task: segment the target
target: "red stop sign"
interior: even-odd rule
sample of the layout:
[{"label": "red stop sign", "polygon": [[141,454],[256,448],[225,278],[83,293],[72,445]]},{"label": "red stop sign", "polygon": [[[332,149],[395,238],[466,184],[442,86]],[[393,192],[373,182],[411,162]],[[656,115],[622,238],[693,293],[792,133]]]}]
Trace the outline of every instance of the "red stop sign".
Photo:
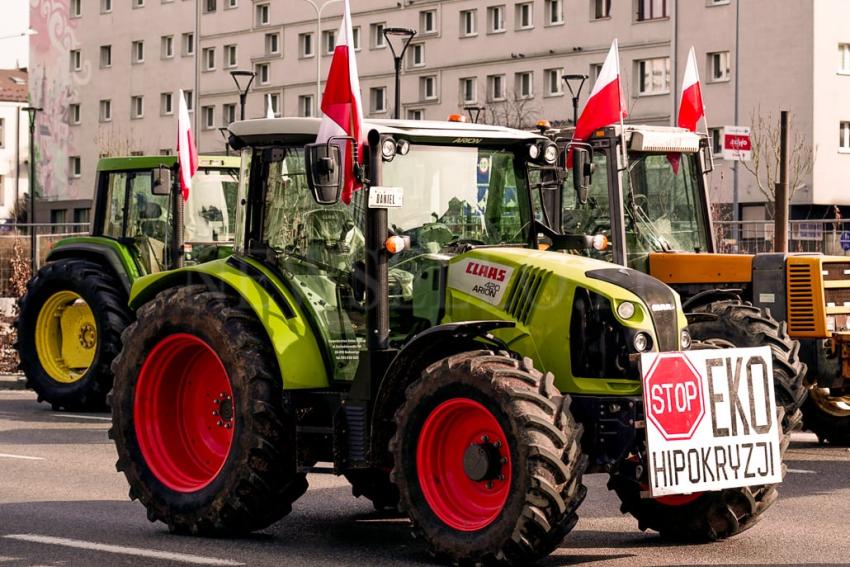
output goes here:
[{"label": "red stop sign", "polygon": [[688,359],[681,353],[659,354],[647,374],[644,382],[645,388],[647,418],[659,429],[665,439],[670,440],[690,439],[704,416],[705,410],[701,377]]}]

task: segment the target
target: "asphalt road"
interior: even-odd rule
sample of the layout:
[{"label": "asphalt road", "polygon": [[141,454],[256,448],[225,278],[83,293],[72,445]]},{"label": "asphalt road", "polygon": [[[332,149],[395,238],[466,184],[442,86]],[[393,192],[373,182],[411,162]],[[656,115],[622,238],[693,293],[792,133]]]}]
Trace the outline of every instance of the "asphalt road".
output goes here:
[{"label": "asphalt road", "polygon": [[[309,492],[296,503],[292,514],[280,522],[248,538],[236,540],[211,540],[170,535],[163,525],[149,523],[140,504],[128,500],[125,479],[114,470],[114,448],[107,438],[108,416],[101,414],[72,414],[52,412],[29,392],[0,391],[0,566],[100,566],[239,565],[257,566],[304,565],[432,565],[424,545],[410,538],[406,521],[376,515],[367,501],[353,499],[346,481],[329,474],[311,474]],[[771,565],[850,564],[850,452],[846,449],[819,446],[813,434],[797,433],[786,461],[790,469],[779,499],[756,527],[729,541],[699,546],[671,546],[654,535],[638,531],[634,520],[619,513],[617,499],[605,489],[605,478],[599,474],[586,477],[590,495],[579,510],[581,520],[559,549],[541,564],[549,566],[587,564],[602,566],[767,564]]]}]

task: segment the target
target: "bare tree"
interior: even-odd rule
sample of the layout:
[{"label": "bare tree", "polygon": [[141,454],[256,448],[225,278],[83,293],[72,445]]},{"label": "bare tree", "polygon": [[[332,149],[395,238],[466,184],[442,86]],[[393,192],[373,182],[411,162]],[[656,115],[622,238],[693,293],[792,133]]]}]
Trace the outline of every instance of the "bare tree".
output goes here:
[{"label": "bare tree", "polygon": [[[754,177],[757,187],[768,203],[773,204],[775,200],[775,185],[779,180],[779,169],[781,156],[779,119],[774,117],[771,113],[763,114],[760,107],[756,107],[751,114],[751,142],[752,152],[750,161],[742,161],[740,165]],[[789,201],[793,200],[795,193],[804,186],[804,181],[812,171],[816,155],[815,148],[800,130],[792,129],[789,136],[789,161],[788,165]],[[772,216],[773,207],[768,207]]]},{"label": "bare tree", "polygon": [[514,91],[501,101],[489,103],[485,111],[482,115],[482,122],[487,124],[496,125],[519,129],[528,129],[534,127],[535,117],[539,115],[541,111],[540,107],[533,104],[531,98],[521,96]]}]

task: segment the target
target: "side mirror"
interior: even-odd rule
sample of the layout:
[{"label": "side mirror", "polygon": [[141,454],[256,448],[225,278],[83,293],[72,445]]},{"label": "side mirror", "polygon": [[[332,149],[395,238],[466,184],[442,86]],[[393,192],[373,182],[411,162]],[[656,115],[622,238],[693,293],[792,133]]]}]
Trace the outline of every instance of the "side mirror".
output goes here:
[{"label": "side mirror", "polygon": [[172,195],[172,170],[164,166],[161,166],[156,169],[153,172],[152,195],[167,196]]},{"label": "side mirror", "polygon": [[709,173],[714,170],[713,153],[712,148],[708,145],[703,145],[700,149],[700,153],[701,169],[703,174]]},{"label": "side mirror", "polygon": [[344,175],[340,147],[334,144],[322,143],[314,143],[305,146],[305,162],[308,185],[317,204],[324,205],[332,205],[339,201],[344,181]]},{"label": "side mirror", "polygon": [[590,185],[592,181],[592,175],[594,168],[592,161],[592,152],[589,148],[573,147],[573,182],[577,200],[581,204],[586,204],[588,201]]}]

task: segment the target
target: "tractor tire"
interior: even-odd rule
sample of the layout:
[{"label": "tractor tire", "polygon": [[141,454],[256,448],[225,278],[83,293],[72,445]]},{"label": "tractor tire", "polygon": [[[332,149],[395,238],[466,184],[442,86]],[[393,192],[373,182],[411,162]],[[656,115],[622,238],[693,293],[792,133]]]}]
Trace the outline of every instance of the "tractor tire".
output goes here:
[{"label": "tractor tire", "polygon": [[389,472],[378,469],[365,469],[361,470],[351,470],[343,474],[352,487],[352,494],[356,497],[362,496],[371,501],[376,511],[384,512],[397,510],[399,501],[398,487],[391,481]]},{"label": "tractor tire", "polygon": [[830,396],[828,390],[815,388],[810,393],[803,407],[803,427],[815,433],[821,443],[825,442],[838,446],[850,447],[850,396],[838,397]]},{"label": "tractor tire", "polygon": [[295,416],[285,408],[279,369],[264,329],[252,311],[241,306],[238,297],[195,285],[163,291],[138,310],[138,320],[123,333],[124,348],[113,364],[116,380],[112,402],[113,426],[109,433],[118,451],[117,470],[124,473],[130,486],[130,499],[139,499],[147,510],[148,520],[164,522],[172,532],[200,535],[239,535],[266,527],[291,511],[291,504],[307,490],[306,475],[296,471]]},{"label": "tractor tire", "polygon": [[690,334],[694,340],[722,347],[747,347],[770,346],[773,356],[774,384],[777,406],[784,408],[783,431],[788,432],[800,429],[803,417],[800,409],[807,396],[807,390],[804,384],[807,366],[799,357],[800,343],[787,335],[787,325],[772,318],[769,312],[739,300],[723,300],[698,307],[694,312],[688,314]]},{"label": "tractor tire", "polygon": [[517,360],[505,354],[482,350],[453,355],[431,364],[406,390],[405,403],[395,412],[396,432],[390,443],[394,464],[391,478],[399,488],[401,509],[410,516],[415,534],[421,534],[434,555],[458,563],[487,563],[493,561],[528,564],[554,551],[577,521],[576,510],[587,494],[581,480],[588,458],[582,455],[579,442],[583,429],[570,415],[570,396],[562,396],[554,386],[553,375],[536,372],[530,359]]},{"label": "tractor tire", "polygon": [[49,403],[54,410],[91,411],[106,410],[106,398],[113,384],[111,365],[121,348],[121,334],[134,318],[127,305],[127,297],[120,281],[102,266],[92,261],[77,259],[62,259],[43,266],[27,284],[27,291],[19,301],[19,315],[15,321],[20,367],[26,376],[27,386],[35,391],[39,400]]},{"label": "tractor tire", "polygon": [[[644,478],[640,480],[629,478],[614,471],[609,478],[608,488],[616,493],[621,502],[620,512],[637,518],[639,529],[658,531],[662,538],[677,542],[700,543],[714,541],[735,536],[756,524],[778,496],[777,485],[766,485],[734,488],[688,495],[677,495],[653,499],[641,497],[641,491],[646,489],[647,483],[644,465]],[[780,453],[784,455],[790,443],[790,432],[781,432]],[[777,410],[777,419],[781,422],[783,410],[780,406]],[[782,463],[782,475],[784,479],[786,466]]]}]

